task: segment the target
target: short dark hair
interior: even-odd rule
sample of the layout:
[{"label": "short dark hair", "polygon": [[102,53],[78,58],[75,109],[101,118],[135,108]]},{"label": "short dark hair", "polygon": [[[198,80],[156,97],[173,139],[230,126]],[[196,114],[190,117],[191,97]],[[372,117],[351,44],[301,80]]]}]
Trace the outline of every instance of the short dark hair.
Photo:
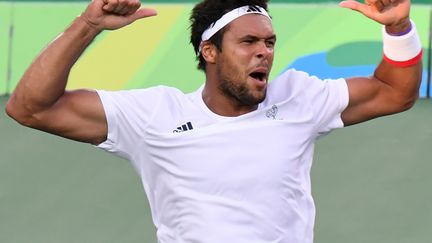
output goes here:
[{"label": "short dark hair", "polygon": [[[267,4],[268,0],[205,0],[195,5],[192,11],[190,18],[191,37],[190,41],[194,48],[195,54],[199,63],[198,64],[198,69],[205,71],[206,67],[206,62],[202,56],[199,52],[199,48],[201,41],[201,37],[203,33],[211,24],[215,22],[219,19],[226,13],[234,9],[247,5],[257,5],[267,10]],[[210,38],[209,41],[216,46],[219,51],[222,51],[221,47],[222,47],[223,36],[227,29],[228,25],[227,25]]]}]

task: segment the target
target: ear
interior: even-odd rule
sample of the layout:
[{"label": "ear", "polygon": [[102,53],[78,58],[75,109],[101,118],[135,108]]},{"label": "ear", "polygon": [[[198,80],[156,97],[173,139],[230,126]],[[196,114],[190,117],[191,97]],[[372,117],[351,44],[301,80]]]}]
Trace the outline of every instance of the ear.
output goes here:
[{"label": "ear", "polygon": [[206,62],[210,64],[214,64],[216,63],[217,53],[218,53],[216,49],[217,49],[215,45],[207,41],[208,42],[204,42],[202,45],[201,53]]}]

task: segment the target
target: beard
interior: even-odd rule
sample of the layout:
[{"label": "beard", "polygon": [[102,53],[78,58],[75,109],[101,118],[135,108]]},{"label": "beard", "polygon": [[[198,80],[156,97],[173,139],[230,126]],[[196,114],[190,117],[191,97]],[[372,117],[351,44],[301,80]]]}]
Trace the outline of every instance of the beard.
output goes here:
[{"label": "beard", "polygon": [[257,105],[262,102],[263,102],[266,96],[266,89],[261,91],[256,91],[256,95],[247,87],[246,83],[235,84],[235,83],[227,79],[223,78],[221,83],[220,84],[219,88],[222,92],[223,94],[232,99],[235,100],[238,105],[243,106],[253,106]]}]

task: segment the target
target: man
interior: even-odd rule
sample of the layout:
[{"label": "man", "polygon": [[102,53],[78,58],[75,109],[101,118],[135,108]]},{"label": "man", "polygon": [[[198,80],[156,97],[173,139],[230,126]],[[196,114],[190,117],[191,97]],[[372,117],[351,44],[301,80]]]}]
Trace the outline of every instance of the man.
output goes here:
[{"label": "man", "polygon": [[186,95],[176,89],[162,86],[140,90],[110,92],[85,90],[65,91],[68,74],[74,63],[89,44],[102,30],[120,28],[142,18],[157,14],[153,9],[139,9],[140,3],[135,0],[94,0],[76,20],[35,59],[22,78],[6,107],[8,114],[22,124],[78,141],[90,143],[130,160],[141,177],[150,204],[159,242],[312,242],[315,211],[310,186],[310,170],[315,139],[336,128],[403,111],[411,107],[417,98],[421,74],[421,45],[413,22],[409,20],[410,0],[389,0],[369,1],[365,4],[349,1],[341,2],[341,6],[355,10],[384,25],[384,57],[372,76],[323,81],[299,71],[289,70],[268,84],[268,78],[272,65],[276,38],[267,9],[267,0],[241,1],[205,0],[194,7],[191,17],[191,40],[199,61],[198,67],[206,73],[205,84],[195,92]]}]

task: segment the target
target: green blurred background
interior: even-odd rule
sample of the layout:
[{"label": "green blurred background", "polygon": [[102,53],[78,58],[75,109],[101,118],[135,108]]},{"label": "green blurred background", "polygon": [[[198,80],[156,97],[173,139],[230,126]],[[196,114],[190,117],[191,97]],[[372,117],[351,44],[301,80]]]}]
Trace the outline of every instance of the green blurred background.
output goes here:
[{"label": "green blurred background", "polygon": [[[19,126],[0,112],[0,242],[11,243],[90,242],[156,242],[147,202],[139,179],[129,163],[90,146]],[[318,141],[312,174],[317,213],[315,243],[365,242],[372,243],[431,243],[432,213],[431,169],[432,153],[431,100],[421,99],[411,111],[335,131]],[[188,15],[195,1],[166,1],[145,1],[159,10],[159,17],[136,23],[119,31],[104,32],[89,48],[73,69],[68,88],[129,89],[164,84],[175,86],[187,92],[193,90],[203,82],[203,74],[197,71],[192,49],[188,43]],[[338,8],[334,2],[320,1],[280,1],[272,0],[270,8],[278,38],[273,76],[290,67],[295,67],[299,60],[325,52],[327,65],[332,68],[356,67],[360,71],[380,58],[382,50],[375,48],[380,39],[379,26],[365,19],[357,13]],[[0,94],[6,94],[0,98],[2,107],[25,69],[42,48],[68,25],[86,6],[86,1],[0,1]],[[431,0],[416,0],[411,17],[416,21],[425,50],[423,83],[427,83],[427,74],[430,69],[427,58],[429,44]],[[352,61],[353,53],[368,57],[360,61]],[[341,63],[350,63],[345,67],[339,67]],[[359,49],[364,43],[368,43],[364,49]]]}]

